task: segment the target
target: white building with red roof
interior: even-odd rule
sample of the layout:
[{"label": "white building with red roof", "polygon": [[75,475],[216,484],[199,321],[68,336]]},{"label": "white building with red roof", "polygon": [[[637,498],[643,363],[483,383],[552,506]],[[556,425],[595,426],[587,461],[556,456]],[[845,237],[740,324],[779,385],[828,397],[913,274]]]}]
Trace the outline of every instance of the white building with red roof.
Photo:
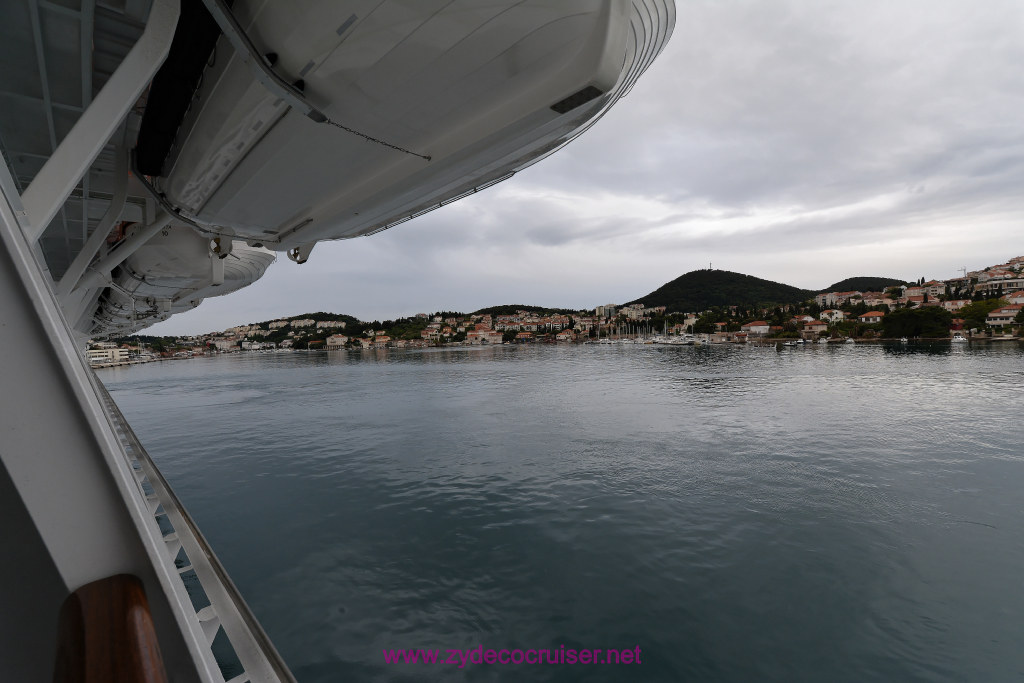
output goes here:
[{"label": "white building with red roof", "polygon": [[880,323],[885,314],[884,312],[878,311],[869,311],[859,316],[859,321],[863,323],[870,324]]},{"label": "white building with red roof", "polygon": [[337,334],[327,337],[326,342],[326,348],[329,350],[335,350],[344,348],[350,337],[343,335]]},{"label": "white building with red roof", "polygon": [[1007,279],[1016,277],[1016,273],[1011,271],[998,268],[994,268],[987,271],[984,271],[978,275],[978,282],[981,283],[996,279]]},{"label": "white building with red roof", "polygon": [[989,296],[999,295],[1005,293],[1024,290],[1024,278],[1015,276],[1010,278],[994,278],[984,282],[979,282],[974,289],[975,293],[980,293]]},{"label": "white building with red roof", "polygon": [[956,300],[948,300],[941,303],[942,307],[946,310],[952,312],[958,311],[965,306],[973,302],[968,299],[960,299]]},{"label": "white building with red roof", "polygon": [[804,338],[814,338],[820,336],[820,334],[827,331],[828,323],[820,320],[813,320],[804,323],[802,331]]},{"label": "white building with red roof", "polygon": [[839,322],[846,319],[846,314],[844,311],[836,309],[828,309],[821,312],[820,318],[829,322]]},{"label": "white building with red roof", "polygon": [[834,306],[839,305],[849,300],[863,297],[861,291],[846,291],[844,292],[832,292],[820,294],[815,297],[815,301],[821,306]]},{"label": "white building with red roof", "polygon": [[769,323],[765,321],[755,321],[748,323],[741,326],[741,331],[745,332],[749,335],[754,336],[763,336],[768,334],[770,329]]},{"label": "white building with red roof", "polygon": [[1014,319],[1023,308],[1024,310],[1024,304],[1011,304],[991,311],[986,319],[986,324],[995,327],[1005,327],[1014,324]]}]

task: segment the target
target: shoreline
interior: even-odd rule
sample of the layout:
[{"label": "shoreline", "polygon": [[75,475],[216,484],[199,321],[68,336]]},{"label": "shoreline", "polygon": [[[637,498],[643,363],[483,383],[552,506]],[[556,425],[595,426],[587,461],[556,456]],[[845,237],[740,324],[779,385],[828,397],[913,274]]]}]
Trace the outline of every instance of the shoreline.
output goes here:
[{"label": "shoreline", "polygon": [[[526,344],[502,344],[478,345],[456,344],[419,348],[387,347],[379,349],[280,349],[272,352],[264,351],[236,351],[202,355],[154,358],[146,360],[132,360],[89,365],[94,370],[146,364],[156,362],[190,360],[227,356],[237,356],[253,354],[309,352],[330,352],[342,351],[346,352],[381,351],[414,351],[448,349],[477,349],[541,345],[535,342]],[[796,341],[796,337],[752,340],[704,342],[695,346],[732,346],[777,347],[788,342]],[[904,344],[899,338],[850,338],[858,345]],[[1024,337],[977,337],[968,339],[967,343],[1024,342]],[[933,343],[946,343],[953,344],[951,337],[921,337],[907,340],[906,344]],[[636,342],[627,344],[611,344],[615,346],[675,347],[685,345],[650,342]],[[542,345],[573,346],[587,345],[587,342],[574,342]],[[847,339],[834,339],[824,345],[847,345]],[[820,341],[806,341],[798,346],[820,346]]]}]

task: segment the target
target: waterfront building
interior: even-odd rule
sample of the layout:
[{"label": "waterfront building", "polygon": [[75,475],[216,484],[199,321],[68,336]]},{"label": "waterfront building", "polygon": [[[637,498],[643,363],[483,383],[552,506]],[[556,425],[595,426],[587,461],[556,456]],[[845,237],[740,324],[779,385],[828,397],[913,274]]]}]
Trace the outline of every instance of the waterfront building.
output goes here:
[{"label": "waterfront building", "polygon": [[336,350],[344,348],[350,338],[344,335],[336,334],[329,336],[326,340],[326,348],[329,350]]},{"label": "waterfront building", "polygon": [[1013,304],[1004,306],[990,312],[986,320],[986,324],[990,326],[1004,328],[1013,324],[1016,317],[1023,308],[1024,310],[1024,304]]},{"label": "waterfront building", "polygon": [[819,320],[812,320],[803,324],[802,336],[806,339],[812,339],[818,337],[822,333],[827,331],[828,324],[826,322]]},{"label": "waterfront building", "polygon": [[770,327],[769,323],[766,321],[755,321],[748,323],[741,326],[741,330],[751,336],[764,336],[768,334]]}]

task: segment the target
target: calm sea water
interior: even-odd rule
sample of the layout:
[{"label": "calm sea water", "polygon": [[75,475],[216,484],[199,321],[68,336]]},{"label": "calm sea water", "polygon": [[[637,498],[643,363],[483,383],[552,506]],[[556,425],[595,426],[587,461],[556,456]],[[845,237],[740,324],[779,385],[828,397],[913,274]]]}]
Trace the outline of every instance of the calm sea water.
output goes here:
[{"label": "calm sea water", "polygon": [[[101,371],[101,376],[300,681],[864,681],[998,681],[1024,678],[1024,353],[1019,345],[954,348],[937,347],[813,346],[806,348],[524,347],[386,352],[257,354],[179,361]],[[384,648],[473,648],[642,648],[640,665],[385,665]]]}]

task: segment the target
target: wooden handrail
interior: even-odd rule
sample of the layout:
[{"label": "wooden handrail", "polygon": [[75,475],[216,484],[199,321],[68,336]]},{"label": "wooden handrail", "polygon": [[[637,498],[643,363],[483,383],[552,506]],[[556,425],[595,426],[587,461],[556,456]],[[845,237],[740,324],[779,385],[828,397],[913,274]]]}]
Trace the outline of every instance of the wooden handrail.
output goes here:
[{"label": "wooden handrail", "polygon": [[86,584],[71,594],[61,606],[58,628],[58,643],[53,683],[168,683],[142,581],[132,575],[120,574]]}]

